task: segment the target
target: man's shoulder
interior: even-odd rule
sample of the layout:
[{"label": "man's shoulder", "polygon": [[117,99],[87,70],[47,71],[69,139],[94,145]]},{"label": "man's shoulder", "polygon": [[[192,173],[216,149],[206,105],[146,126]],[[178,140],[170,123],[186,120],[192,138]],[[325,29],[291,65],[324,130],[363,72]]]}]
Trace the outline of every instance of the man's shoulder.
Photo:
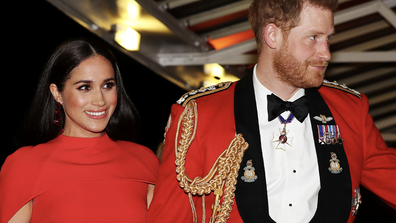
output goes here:
[{"label": "man's shoulder", "polygon": [[199,88],[201,89],[193,90],[184,94],[176,103],[184,107],[190,100],[201,98],[205,96],[214,95],[218,93],[223,92],[226,90],[231,90],[231,88],[230,88],[233,84],[234,83],[230,81],[228,82],[222,82],[218,84],[204,87]]},{"label": "man's shoulder", "polygon": [[[353,89],[348,87],[344,84],[340,84],[335,81],[331,82],[327,80],[324,80],[321,89],[335,89],[340,91],[345,92],[356,97],[360,99],[362,98],[362,94],[359,92]],[[334,92],[333,90],[332,92]]]}]

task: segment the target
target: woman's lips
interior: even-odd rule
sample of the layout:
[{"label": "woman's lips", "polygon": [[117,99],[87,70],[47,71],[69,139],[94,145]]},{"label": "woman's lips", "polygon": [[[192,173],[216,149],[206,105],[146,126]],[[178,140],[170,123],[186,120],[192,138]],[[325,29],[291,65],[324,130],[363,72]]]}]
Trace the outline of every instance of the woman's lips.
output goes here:
[{"label": "woman's lips", "polygon": [[95,119],[101,119],[105,117],[107,113],[107,109],[103,110],[97,111],[83,111],[86,113],[88,117]]}]

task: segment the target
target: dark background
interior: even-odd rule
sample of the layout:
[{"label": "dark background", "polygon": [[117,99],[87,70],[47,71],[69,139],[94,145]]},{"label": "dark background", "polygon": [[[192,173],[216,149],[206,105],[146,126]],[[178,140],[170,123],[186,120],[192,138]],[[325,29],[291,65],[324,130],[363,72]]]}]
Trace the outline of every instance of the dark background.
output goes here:
[{"label": "dark background", "polygon": [[13,1],[13,3],[7,3],[8,7],[2,8],[3,16],[8,17],[3,19],[2,32],[3,46],[2,73],[6,80],[3,84],[3,96],[5,100],[2,111],[3,115],[3,139],[2,156],[0,162],[2,164],[6,156],[14,151],[18,145],[18,136],[22,129],[24,117],[33,97],[38,81],[39,76],[53,50],[64,41],[74,38],[89,38],[99,40],[111,50],[118,61],[126,91],[137,108],[141,119],[141,137],[138,143],[145,145],[154,151],[163,139],[164,131],[170,111],[171,106],[185,91],[150,70],[136,61],[126,56],[74,21],[49,3],[43,0],[36,1]]},{"label": "dark background", "polygon": [[[3,131],[0,164],[2,164],[6,156],[17,149],[18,136],[21,131],[25,114],[34,94],[40,73],[53,50],[60,44],[68,39],[84,37],[100,40],[97,36],[85,29],[44,0],[25,0],[23,1],[11,1],[2,4],[2,20],[1,29],[3,47],[1,48],[2,58],[1,66],[2,80],[1,90],[2,94],[2,127]],[[116,56],[123,78],[125,87],[131,99],[137,107],[141,118],[142,136],[138,143],[145,145],[154,151],[162,141],[164,130],[170,111],[171,106],[185,91],[156,74],[149,69],[121,53],[103,41]],[[396,216],[395,211],[366,189],[362,188],[363,203],[360,209],[355,222],[396,222]]]}]

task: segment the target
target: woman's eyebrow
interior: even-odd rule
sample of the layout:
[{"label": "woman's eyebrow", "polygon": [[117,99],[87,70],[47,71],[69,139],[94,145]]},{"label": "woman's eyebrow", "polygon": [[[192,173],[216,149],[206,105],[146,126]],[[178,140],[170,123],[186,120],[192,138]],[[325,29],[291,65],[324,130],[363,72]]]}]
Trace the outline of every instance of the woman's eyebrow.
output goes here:
[{"label": "woman's eyebrow", "polygon": [[94,82],[90,80],[81,80],[76,82],[72,85],[78,85],[76,84],[84,83],[88,84]]},{"label": "woman's eyebrow", "polygon": [[103,82],[115,81],[115,78],[114,77],[110,77],[112,78],[105,79]]},{"label": "woman's eyebrow", "polygon": [[[81,80],[74,83],[74,85],[76,85],[82,83],[89,84],[93,82],[92,80]],[[115,78],[111,77],[112,78],[105,79],[103,82],[103,83],[111,81],[115,81]]]}]

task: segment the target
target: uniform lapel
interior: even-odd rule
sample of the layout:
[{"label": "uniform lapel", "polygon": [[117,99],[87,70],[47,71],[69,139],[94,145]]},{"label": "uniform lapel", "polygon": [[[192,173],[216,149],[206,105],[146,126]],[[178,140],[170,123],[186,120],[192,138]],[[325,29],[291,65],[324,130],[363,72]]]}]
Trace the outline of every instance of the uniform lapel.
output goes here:
[{"label": "uniform lapel", "polygon": [[[249,146],[244,155],[239,172],[235,194],[236,203],[240,214],[244,222],[254,223],[255,222],[274,222],[269,216],[267,193],[264,166],[261,145],[257,111],[253,85],[252,74],[250,74],[239,81],[236,85],[234,99],[234,107],[236,131],[242,134]],[[252,182],[247,182],[242,180],[248,160],[252,160],[253,167],[255,168],[255,174],[258,178]]]},{"label": "uniform lapel", "polygon": [[[242,161],[237,182],[235,194],[236,203],[240,214],[244,222],[254,223],[255,222],[274,222],[269,215],[267,192],[265,174],[261,145],[256,104],[253,85],[252,75],[250,74],[239,81],[236,85],[234,99],[235,124],[237,133],[242,133],[249,147],[246,151]],[[306,89],[306,94],[309,100],[309,110],[317,155],[319,169],[321,188],[319,194],[317,210],[311,222],[347,222],[350,213],[352,193],[349,167],[346,155],[342,144],[338,144],[322,145],[319,141],[319,136],[318,125],[336,125],[336,120],[331,120],[324,124],[313,117],[323,115],[327,117],[332,117],[330,110],[322,97],[316,89]],[[255,173],[258,178],[252,182],[247,182],[242,179],[248,160],[252,160],[253,167],[255,168]],[[340,173],[334,173],[329,170],[331,159],[331,153],[335,153],[340,165],[343,169]]]},{"label": "uniform lapel", "polygon": [[[324,144],[319,142],[319,134],[318,125],[325,126],[335,126],[337,121],[333,119],[324,123],[321,121],[314,118],[322,115],[329,117],[333,117],[329,108],[317,89],[306,89],[306,95],[309,100],[309,111],[317,155],[319,169],[321,188],[319,194],[317,210],[311,222],[347,222],[351,207],[352,190],[351,189],[351,180],[348,162],[343,145],[338,143],[334,144]],[[331,153],[335,153],[342,169],[339,173],[329,170],[331,157]]]}]

